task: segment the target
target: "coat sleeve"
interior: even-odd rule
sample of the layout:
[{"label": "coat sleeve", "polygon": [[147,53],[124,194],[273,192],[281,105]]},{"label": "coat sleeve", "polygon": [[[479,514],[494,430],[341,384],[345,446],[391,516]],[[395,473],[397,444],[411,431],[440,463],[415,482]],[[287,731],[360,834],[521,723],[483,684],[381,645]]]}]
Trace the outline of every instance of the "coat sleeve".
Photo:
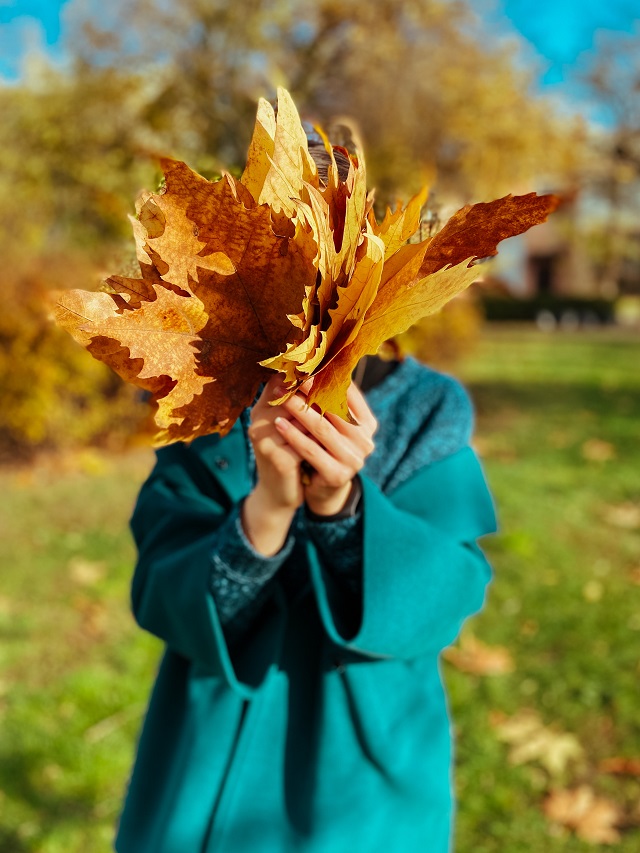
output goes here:
[{"label": "coat sleeve", "polygon": [[212,574],[224,571],[230,553],[237,555],[243,544],[233,536],[238,507],[229,505],[221,489],[216,495],[215,484],[202,465],[178,444],[158,451],[158,463],[142,489],[131,520],[131,526],[139,554],[132,585],[132,606],[135,618],[141,627],[164,640],[168,648],[194,663],[201,673],[219,676],[242,695],[250,697],[279,655],[285,618],[282,594],[274,576],[290,549],[289,545],[274,559],[261,558],[259,569],[270,576],[256,577],[256,566],[248,562],[247,584],[269,585],[262,607],[252,623],[252,629],[239,643],[229,644],[223,624],[224,620],[214,594]]},{"label": "coat sleeve", "polygon": [[468,446],[420,470],[388,496],[383,494],[369,478],[363,475],[363,584],[361,613],[356,626],[316,548],[309,542],[309,557],[313,582],[323,623],[331,639],[339,645],[372,658],[402,657],[408,659],[439,651],[454,641],[465,618],[481,608],[491,570],[475,540],[496,530],[494,506],[478,459]]}]

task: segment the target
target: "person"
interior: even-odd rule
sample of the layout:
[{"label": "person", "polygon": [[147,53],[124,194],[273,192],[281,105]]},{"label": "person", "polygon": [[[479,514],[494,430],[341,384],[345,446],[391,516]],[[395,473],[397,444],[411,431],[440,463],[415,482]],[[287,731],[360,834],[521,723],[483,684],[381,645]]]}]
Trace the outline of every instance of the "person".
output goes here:
[{"label": "person", "polygon": [[[157,465],[142,490],[131,524],[140,550],[132,591],[134,612],[140,625],[165,640],[167,646],[143,729],[116,844],[119,853],[153,853],[271,851],[448,851],[452,818],[450,730],[437,653],[454,640],[464,618],[481,607],[490,570],[475,540],[495,529],[493,506],[478,461],[468,445],[472,410],[464,390],[453,380],[408,359],[394,366],[364,397],[353,385],[348,396],[357,426],[317,414],[299,393],[281,408],[267,405],[279,392],[272,379],[251,411],[223,438],[211,436],[159,449]],[[301,485],[300,469],[303,458],[315,467],[309,484]]]},{"label": "person", "polygon": [[494,506],[479,462],[471,448],[472,406],[460,383],[409,358],[390,362],[368,357],[359,385],[353,382],[347,397],[354,424],[306,405],[304,388],[279,407],[269,405],[282,391],[275,375],[226,436],[212,435],[158,449],[156,466],[141,491],[131,523],[139,554],[132,585],[132,609],[139,624],[167,644],[140,737],[115,844],[118,853],[426,853],[446,853],[453,842],[452,741],[445,694],[439,671],[439,652],[454,641],[465,618],[481,608],[491,570],[476,540],[495,530]]}]

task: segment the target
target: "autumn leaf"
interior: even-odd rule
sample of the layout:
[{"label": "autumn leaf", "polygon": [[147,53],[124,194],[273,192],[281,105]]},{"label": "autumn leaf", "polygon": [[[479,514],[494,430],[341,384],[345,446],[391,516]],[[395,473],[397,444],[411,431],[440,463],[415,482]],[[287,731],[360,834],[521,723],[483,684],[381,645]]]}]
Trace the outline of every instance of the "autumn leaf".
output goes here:
[{"label": "autumn leaf", "polygon": [[362,356],[376,353],[384,341],[403,332],[419,319],[437,311],[452,298],[467,288],[477,277],[472,261],[497,253],[497,243],[506,236],[513,236],[544,220],[557,205],[557,197],[528,195],[520,197],[508,196],[491,203],[462,208],[436,236],[419,244],[405,245],[386,261],[379,290],[367,314],[358,337],[324,365],[320,365],[308,399],[311,404],[317,404],[321,409],[347,417],[346,392],[352,372]]},{"label": "autumn leaf", "polygon": [[295,106],[288,92],[280,87],[278,91],[277,117],[268,101],[260,98],[254,132],[250,145],[246,167],[241,179],[241,184],[246,187],[258,203],[266,203],[277,213],[282,212],[292,218],[296,212],[296,201],[300,195],[305,182],[318,186],[317,169],[308,151],[307,137],[302,126]]},{"label": "autumn leaf", "polygon": [[598,766],[599,771],[604,773],[620,775],[640,776],[640,757],[631,757],[617,756],[601,760]]},{"label": "autumn leaf", "polygon": [[507,648],[500,646],[490,646],[484,643],[470,633],[466,632],[461,635],[458,646],[452,646],[445,649],[443,655],[448,662],[461,671],[477,675],[499,675],[509,673],[514,670],[514,663],[512,657]]},{"label": "autumn leaf", "polygon": [[165,430],[180,421],[171,414],[175,408],[187,405],[211,379],[196,374],[196,346],[199,334],[208,323],[203,304],[194,296],[180,296],[168,290],[159,298],[160,288],[153,286],[154,300],[141,302],[139,308],[123,310],[117,299],[106,293],[89,293],[82,291],[71,291],[59,295],[55,311],[57,322],[68,331],[96,357],[105,362],[124,378],[153,393],[158,401],[156,420],[159,427]]},{"label": "autumn leaf", "polygon": [[57,321],[94,355],[107,363],[124,378],[152,392],[156,408],[155,421],[160,430],[157,443],[191,439],[215,430],[225,433],[254,396],[268,374],[258,361],[282,347],[297,333],[287,315],[299,310],[306,283],[315,282],[317,247],[312,234],[301,225],[295,226],[291,236],[279,236],[273,229],[268,205],[246,207],[230,176],[212,184],[177,161],[164,160],[166,190],[162,196],[145,196],[140,210],[145,210],[152,204],[162,211],[165,225],[136,236],[144,241],[143,279],[108,278],[118,294],[73,292],[59,294],[55,313]]},{"label": "autumn leaf", "polygon": [[240,181],[225,173],[219,181],[208,181],[179,160],[161,159],[166,184],[160,192],[141,194],[132,223],[141,277],[108,276],[100,293],[73,291],[57,294],[55,319],[97,358],[101,359],[127,380],[151,392],[159,443],[191,439],[215,431],[225,434],[274,369],[281,374],[286,391],[284,399],[313,377],[308,402],[349,419],[346,395],[356,363],[421,318],[436,311],[476,279],[474,261],[496,254],[498,242],[543,221],[559,202],[554,196],[512,196],[460,209],[433,238],[409,244],[419,227],[426,189],[376,222],[362,149],[341,150],[349,166],[345,179],[339,176],[331,143],[319,129],[331,162],[326,181],[320,179],[300,118],[288,91],[278,89],[277,110],[261,99],[244,172]]},{"label": "autumn leaf", "polygon": [[368,218],[373,228],[373,233],[381,238],[385,247],[385,259],[389,258],[413,236],[420,226],[421,212],[428,196],[428,187],[424,187],[421,192],[414,196],[404,209],[399,202],[394,212],[388,209],[381,223],[376,223],[375,217],[371,211]]},{"label": "autumn leaf", "polygon": [[626,502],[621,504],[611,505],[606,507],[603,512],[604,518],[607,523],[618,528],[627,529],[631,529],[640,528],[640,504],[636,504],[631,502]]},{"label": "autumn leaf", "polygon": [[553,791],[544,802],[544,813],[552,821],[574,830],[578,837],[591,844],[617,844],[620,840],[620,835],[615,826],[621,822],[623,815],[616,803],[606,798],[597,796],[591,787],[583,785],[575,789]]},{"label": "autumn leaf", "polygon": [[452,216],[443,227],[429,242],[429,247],[421,271],[422,276],[436,271],[448,265],[454,266],[463,262],[470,256],[475,260],[497,255],[497,245],[504,239],[523,233],[535,224],[543,222],[559,205],[560,199],[552,195],[537,196],[534,192],[521,196],[507,196],[488,203],[481,203],[464,207]]},{"label": "autumn leaf", "polygon": [[609,442],[594,438],[586,441],[582,444],[581,451],[584,458],[590,461],[602,462],[611,460],[615,458],[616,454],[615,446]]},{"label": "autumn leaf", "polygon": [[101,562],[92,561],[80,556],[72,558],[69,562],[68,569],[70,575],[73,581],[82,586],[90,587],[101,581],[106,573],[105,563]]},{"label": "autumn leaf", "polygon": [[510,762],[515,765],[533,762],[541,764],[553,778],[562,776],[571,762],[582,759],[585,752],[575,736],[560,730],[556,727],[546,726],[535,711],[523,710],[513,716],[495,724],[498,739],[510,745],[509,758]]}]

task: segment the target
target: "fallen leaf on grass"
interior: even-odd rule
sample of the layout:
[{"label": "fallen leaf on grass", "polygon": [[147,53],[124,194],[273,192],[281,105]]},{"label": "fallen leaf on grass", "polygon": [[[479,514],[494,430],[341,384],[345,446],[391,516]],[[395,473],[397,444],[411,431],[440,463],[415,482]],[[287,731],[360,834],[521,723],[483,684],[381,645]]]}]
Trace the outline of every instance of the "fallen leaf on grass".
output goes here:
[{"label": "fallen leaf on grass", "polygon": [[617,756],[601,760],[598,766],[599,772],[618,775],[640,776],[640,757],[636,757],[632,758],[628,757]]},{"label": "fallen leaf on grass", "polygon": [[631,582],[637,585],[640,585],[640,566],[634,568],[630,571],[629,575]]},{"label": "fallen leaf on grass", "polygon": [[581,449],[582,455],[586,460],[600,462],[613,460],[616,456],[616,450],[614,445],[609,442],[598,439],[591,439],[583,443]]},{"label": "fallen leaf on grass", "polygon": [[443,655],[448,662],[461,671],[477,675],[498,675],[512,672],[515,667],[512,657],[508,649],[502,646],[490,646],[484,643],[471,634],[463,634],[460,639],[458,646],[452,646],[444,650]]},{"label": "fallen leaf on grass", "polygon": [[537,712],[525,709],[495,725],[498,739],[510,745],[509,759],[512,764],[517,765],[532,762],[540,763],[554,779],[563,775],[569,763],[583,758],[584,750],[575,736],[552,727],[545,726]]},{"label": "fallen leaf on grass", "polygon": [[108,618],[107,608],[102,602],[93,600],[83,595],[79,595],[73,601],[73,606],[79,614],[81,618],[81,630],[84,635],[93,639],[100,639],[106,634]]},{"label": "fallen leaf on grass", "polygon": [[585,600],[591,603],[596,603],[601,600],[604,592],[604,585],[598,580],[589,580],[584,586],[582,592]]},{"label": "fallen leaf on grass", "polygon": [[634,529],[640,527],[640,506],[631,502],[626,502],[621,504],[606,507],[603,513],[604,518],[606,522],[613,526],[624,529]]},{"label": "fallen leaf on grass", "polygon": [[615,802],[596,795],[591,787],[583,785],[575,789],[553,791],[545,801],[543,807],[546,816],[551,820],[573,830],[579,838],[592,844],[614,844],[620,842],[620,834],[614,827],[621,822],[622,812]]},{"label": "fallen leaf on grass", "polygon": [[82,557],[74,557],[69,561],[68,570],[71,577],[78,584],[84,586],[92,586],[99,582],[105,575],[105,564],[101,562],[90,561]]}]

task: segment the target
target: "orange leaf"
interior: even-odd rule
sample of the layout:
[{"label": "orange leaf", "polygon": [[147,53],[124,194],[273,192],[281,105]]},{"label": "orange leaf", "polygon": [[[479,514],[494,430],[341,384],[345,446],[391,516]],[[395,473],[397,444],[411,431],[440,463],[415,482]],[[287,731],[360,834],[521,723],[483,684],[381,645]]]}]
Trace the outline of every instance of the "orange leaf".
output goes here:
[{"label": "orange leaf", "polygon": [[507,236],[513,236],[544,220],[559,202],[555,196],[537,196],[533,193],[522,197],[508,196],[491,203],[462,208],[436,236],[421,244],[407,245],[395,252],[386,263],[378,293],[366,316],[358,337],[341,351],[326,368],[320,363],[308,402],[317,404],[321,409],[347,417],[346,391],[353,370],[362,356],[376,353],[383,342],[403,332],[419,319],[437,311],[453,297],[468,287],[477,278],[472,260],[497,253],[497,243]]},{"label": "orange leaf", "polygon": [[426,187],[409,201],[405,209],[399,204],[394,212],[388,209],[383,220],[378,226],[375,222],[375,218],[370,213],[370,220],[373,226],[373,233],[381,238],[385,246],[385,261],[405,244],[409,238],[413,236],[420,226],[420,214],[428,195],[428,188]]},{"label": "orange leaf", "polygon": [[215,430],[226,433],[242,410],[251,403],[267,372],[258,362],[281,349],[299,333],[287,317],[300,309],[305,287],[315,282],[317,246],[312,234],[301,225],[293,226],[292,236],[280,236],[273,231],[269,206],[245,206],[243,192],[228,176],[212,184],[177,161],[165,160],[166,190],[162,196],[144,196],[141,211],[153,203],[163,214],[165,229],[153,228],[153,237],[146,231],[144,250],[150,263],[142,265],[143,280],[112,278],[108,282],[123,295],[89,294],[78,291],[60,295],[56,318],[96,357],[106,362],[124,378],[152,391],[157,408],[158,442],[188,440]]},{"label": "orange leaf", "polygon": [[514,670],[514,663],[511,655],[507,648],[502,646],[489,646],[470,634],[465,633],[461,636],[458,647],[452,646],[445,649],[443,655],[448,662],[458,669],[465,672],[478,675],[497,675],[509,673]]},{"label": "orange leaf", "polygon": [[57,320],[94,354],[127,379],[152,391],[161,441],[188,440],[215,431],[226,433],[242,410],[251,403],[269,368],[282,372],[289,395],[311,376],[309,402],[348,418],[346,394],[357,361],[425,316],[436,311],[475,280],[474,260],[496,254],[498,242],[543,221],[559,202],[554,196],[511,196],[461,209],[435,236],[418,244],[406,244],[418,227],[426,190],[376,223],[367,189],[365,160],[360,150],[348,155],[349,170],[345,180],[340,180],[330,144],[324,139],[331,159],[326,186],[320,179],[296,108],[287,90],[279,89],[277,113],[261,99],[246,166],[241,182],[227,174],[210,183],[177,160],[161,159],[167,185],[162,192],[141,194],[132,223],[141,278],[112,275],[105,283],[106,293],[81,295],[80,291],[59,296]]},{"label": "orange leaf", "polygon": [[584,784],[576,789],[566,790],[554,790],[545,801],[543,806],[546,816],[553,821],[574,830],[577,836],[591,844],[614,844],[620,842],[620,834],[614,827],[621,822],[623,815],[617,804],[608,799],[596,796],[592,788]]},{"label": "orange leaf", "polygon": [[600,761],[598,768],[600,772],[619,775],[623,775],[640,776],[640,758],[620,757],[613,757]]}]

